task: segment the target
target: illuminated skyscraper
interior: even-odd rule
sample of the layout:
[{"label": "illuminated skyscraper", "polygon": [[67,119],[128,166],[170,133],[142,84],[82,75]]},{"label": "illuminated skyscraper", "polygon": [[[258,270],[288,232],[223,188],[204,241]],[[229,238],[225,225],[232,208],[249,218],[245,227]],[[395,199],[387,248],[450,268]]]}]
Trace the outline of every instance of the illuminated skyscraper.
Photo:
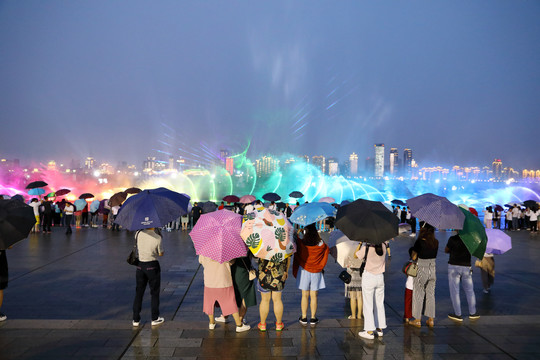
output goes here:
[{"label": "illuminated skyscraper", "polygon": [[412,154],[412,150],[410,149],[404,149],[403,158],[403,173],[408,176],[410,177],[412,174],[412,160],[413,162]]},{"label": "illuminated skyscraper", "polygon": [[234,169],[234,158],[232,157],[227,157],[226,160],[226,171],[231,175],[233,175]]},{"label": "illuminated skyscraper", "polygon": [[375,149],[375,166],[374,173],[375,177],[383,177],[384,175],[384,144],[376,144],[374,145]]},{"label": "illuminated skyscraper", "polygon": [[357,154],[353,152],[349,157],[350,175],[351,176],[356,177],[354,176],[358,176],[358,156]]},{"label": "illuminated skyscraper", "polygon": [[338,168],[338,163],[337,159],[332,157],[333,158],[328,158],[327,163],[327,167],[328,175],[330,176],[334,176],[338,175],[338,171],[339,167]]},{"label": "illuminated skyscraper", "polygon": [[390,174],[394,176],[397,174],[399,166],[398,156],[398,152],[397,148],[392,148],[390,149],[389,158],[389,170]]},{"label": "illuminated skyscraper", "polygon": [[264,156],[261,158],[256,160],[256,169],[257,175],[258,177],[271,175],[272,173],[278,169],[279,162],[280,161],[270,156]]},{"label": "illuminated skyscraper", "polygon": [[493,177],[496,179],[501,179],[502,177],[502,169],[503,171],[502,161],[499,159],[495,159],[492,164],[492,169]]},{"label": "illuminated skyscraper", "polygon": [[89,169],[89,170],[94,168],[95,164],[95,159],[91,157],[87,157],[85,161],[85,169]]},{"label": "illuminated skyscraper", "polygon": [[312,159],[312,163],[315,167],[319,168],[322,173],[324,174],[326,169],[325,157],[323,156],[313,156]]}]

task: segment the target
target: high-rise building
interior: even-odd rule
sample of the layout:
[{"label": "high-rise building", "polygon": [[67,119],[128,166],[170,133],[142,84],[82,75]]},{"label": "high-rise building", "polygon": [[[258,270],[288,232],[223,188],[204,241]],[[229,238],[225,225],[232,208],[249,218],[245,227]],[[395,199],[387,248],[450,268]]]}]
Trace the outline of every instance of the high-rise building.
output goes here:
[{"label": "high-rise building", "polygon": [[412,155],[412,151],[413,150],[405,148],[403,154],[403,173],[409,177],[412,175],[412,162],[413,160]]},{"label": "high-rise building", "polygon": [[279,161],[279,160],[274,158],[270,156],[264,156],[261,158],[256,160],[256,169],[257,175],[258,177],[271,175],[272,173],[278,169]]},{"label": "high-rise building", "polygon": [[501,159],[495,159],[492,164],[492,169],[493,177],[496,179],[501,179],[502,177],[502,172],[503,168]]},{"label": "high-rise building", "polygon": [[349,157],[350,175],[350,176],[354,177],[358,176],[358,156],[357,154],[353,152]]},{"label": "high-rise building", "polygon": [[326,169],[325,157],[323,156],[313,156],[312,159],[312,164],[316,167],[324,174]]},{"label": "high-rise building", "polygon": [[222,162],[222,164],[224,164],[226,163],[226,159],[230,156],[230,154],[229,150],[225,149],[221,149],[223,150],[220,150],[220,159]]},{"label": "high-rise building", "polygon": [[374,145],[375,151],[375,166],[374,173],[375,177],[383,177],[384,175],[384,144],[376,144]]},{"label": "high-rise building", "polygon": [[338,175],[339,170],[338,161],[336,158],[332,157],[327,159],[327,167],[328,175],[330,176],[334,176]]},{"label": "high-rise building", "polygon": [[90,170],[94,168],[95,164],[95,159],[92,157],[87,157],[85,161],[85,169],[86,169]]},{"label": "high-rise building", "polygon": [[397,173],[399,169],[399,165],[398,152],[397,148],[391,148],[389,154],[389,169],[390,175],[394,176],[398,174]]},{"label": "high-rise building", "polygon": [[231,175],[233,175],[234,169],[234,158],[229,156],[226,159],[225,167],[227,172]]}]

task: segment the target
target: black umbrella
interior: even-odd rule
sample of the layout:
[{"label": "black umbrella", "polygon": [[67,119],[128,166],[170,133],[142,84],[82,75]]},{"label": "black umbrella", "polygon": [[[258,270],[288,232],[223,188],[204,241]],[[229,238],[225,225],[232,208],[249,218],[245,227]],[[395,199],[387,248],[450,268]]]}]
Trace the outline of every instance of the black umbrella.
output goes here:
[{"label": "black umbrella", "polygon": [[11,200],[15,200],[20,201],[24,203],[24,201],[25,201],[23,196],[19,194],[16,195],[15,194],[12,198],[11,196]]},{"label": "black umbrella", "polygon": [[199,203],[199,207],[201,207],[203,213],[209,213],[215,211],[218,207],[218,205],[213,202],[209,201],[205,202]]},{"label": "black umbrella", "polygon": [[286,208],[286,204],[283,202],[280,202],[276,203],[277,210],[278,209],[284,209]]},{"label": "black umbrella", "polygon": [[527,200],[523,202],[523,204],[524,206],[530,208],[528,209],[535,210],[535,212],[538,208],[538,204],[537,201],[533,200]]},{"label": "black umbrella", "polygon": [[294,191],[289,194],[289,197],[296,198],[301,198],[305,195],[302,192],[298,191]]},{"label": "black umbrella", "polygon": [[44,187],[48,185],[46,182],[42,181],[38,180],[40,181],[36,181],[29,183],[26,187],[26,189],[31,189]]},{"label": "black umbrella", "polygon": [[94,198],[95,196],[93,194],[89,193],[84,193],[80,195],[79,198],[79,199],[83,199]]},{"label": "black umbrella", "polygon": [[281,198],[278,194],[274,193],[267,193],[261,197],[267,201],[275,201],[273,202],[280,200]]},{"label": "black umbrella", "polygon": [[392,200],[391,203],[395,205],[404,206],[407,204],[401,200],[397,199],[394,200]]},{"label": "black umbrella", "polygon": [[338,209],[335,222],[335,226],[340,229],[350,240],[367,242],[373,244],[380,244],[398,235],[398,229],[399,221],[395,215],[384,205],[381,202],[359,199],[351,203],[343,206]]},{"label": "black umbrella", "polygon": [[131,187],[123,191],[126,193],[129,194],[137,194],[141,192],[142,190],[139,188],[135,187]]},{"label": "black umbrella", "polygon": [[26,238],[32,229],[36,222],[33,208],[17,200],[6,200],[0,199],[0,250],[6,249],[16,243]]}]

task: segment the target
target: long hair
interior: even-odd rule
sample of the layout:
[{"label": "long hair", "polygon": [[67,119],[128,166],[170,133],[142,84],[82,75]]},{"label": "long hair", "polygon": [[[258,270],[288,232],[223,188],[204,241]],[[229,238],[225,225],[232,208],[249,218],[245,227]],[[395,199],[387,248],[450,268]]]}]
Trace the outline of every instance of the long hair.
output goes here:
[{"label": "long hair", "polygon": [[424,240],[430,248],[434,248],[438,246],[438,241],[435,237],[434,233],[435,229],[434,227],[426,223],[425,225],[420,228],[420,232],[419,233],[418,238]]},{"label": "long hair", "polygon": [[307,225],[304,229],[305,230],[303,239],[303,243],[307,246],[313,246],[317,245],[320,241],[321,239],[315,225],[313,224],[309,224],[311,225]]}]

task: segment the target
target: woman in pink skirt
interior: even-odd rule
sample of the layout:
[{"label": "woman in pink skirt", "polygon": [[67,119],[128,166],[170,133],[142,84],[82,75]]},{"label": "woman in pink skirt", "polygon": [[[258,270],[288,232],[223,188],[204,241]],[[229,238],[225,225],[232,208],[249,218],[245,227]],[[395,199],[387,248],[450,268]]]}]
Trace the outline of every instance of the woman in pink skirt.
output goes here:
[{"label": "woman in pink skirt", "polygon": [[214,315],[214,306],[217,301],[222,311],[223,316],[232,315],[236,324],[236,332],[241,332],[249,330],[250,326],[242,323],[239,316],[231,274],[230,263],[226,261],[222,264],[207,257],[200,255],[199,262],[203,265],[204,271],[204,296],[203,311],[209,316],[209,329],[214,329],[216,325]]}]

